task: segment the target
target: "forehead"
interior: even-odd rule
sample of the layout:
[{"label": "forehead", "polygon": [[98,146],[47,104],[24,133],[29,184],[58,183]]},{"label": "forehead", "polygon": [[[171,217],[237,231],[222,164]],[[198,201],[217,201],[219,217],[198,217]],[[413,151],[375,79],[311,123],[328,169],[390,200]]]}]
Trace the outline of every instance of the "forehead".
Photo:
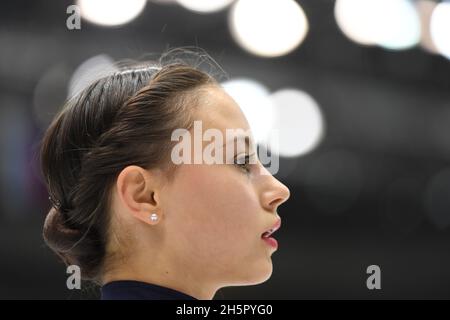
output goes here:
[{"label": "forehead", "polygon": [[214,128],[220,130],[224,133],[226,129],[236,129],[249,130],[250,128],[248,122],[239,106],[232,97],[227,94],[220,86],[208,86],[200,89],[200,93],[199,102],[194,113],[194,120],[202,120],[203,128],[205,129]]}]

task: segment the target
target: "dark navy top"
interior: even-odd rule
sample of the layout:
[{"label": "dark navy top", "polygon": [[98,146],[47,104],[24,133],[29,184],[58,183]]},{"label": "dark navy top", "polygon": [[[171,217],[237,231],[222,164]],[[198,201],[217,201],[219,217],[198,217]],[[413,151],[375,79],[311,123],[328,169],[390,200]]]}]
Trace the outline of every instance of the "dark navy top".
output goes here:
[{"label": "dark navy top", "polygon": [[119,281],[112,281],[102,286],[101,291],[101,299],[104,300],[198,300],[191,296],[173,289],[153,284],[132,280],[121,280]]}]

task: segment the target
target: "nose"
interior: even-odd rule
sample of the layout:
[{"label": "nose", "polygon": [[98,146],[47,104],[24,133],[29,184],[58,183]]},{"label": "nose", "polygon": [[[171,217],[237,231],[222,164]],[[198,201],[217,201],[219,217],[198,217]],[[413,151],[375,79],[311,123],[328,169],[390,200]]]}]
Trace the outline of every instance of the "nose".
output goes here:
[{"label": "nose", "polygon": [[271,175],[268,178],[267,185],[263,188],[263,192],[261,194],[262,199],[262,203],[265,209],[270,211],[275,212],[278,207],[283,203],[287,201],[290,196],[290,191],[287,186],[286,186],[277,179]]}]

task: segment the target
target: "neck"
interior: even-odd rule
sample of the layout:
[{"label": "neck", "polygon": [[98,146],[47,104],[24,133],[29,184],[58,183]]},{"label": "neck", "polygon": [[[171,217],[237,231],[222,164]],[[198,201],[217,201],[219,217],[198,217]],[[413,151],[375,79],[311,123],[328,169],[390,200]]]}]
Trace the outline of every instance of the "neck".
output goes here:
[{"label": "neck", "polygon": [[160,254],[158,260],[158,254],[154,255],[148,254],[148,257],[152,257],[149,262],[144,259],[137,259],[135,256],[134,261],[132,259],[122,260],[123,262],[107,270],[102,277],[102,284],[120,280],[134,280],[154,284],[165,287],[170,288],[189,295],[200,300],[212,300],[218,288],[204,283],[204,279],[192,275],[181,263],[175,264],[170,264],[162,260]]}]

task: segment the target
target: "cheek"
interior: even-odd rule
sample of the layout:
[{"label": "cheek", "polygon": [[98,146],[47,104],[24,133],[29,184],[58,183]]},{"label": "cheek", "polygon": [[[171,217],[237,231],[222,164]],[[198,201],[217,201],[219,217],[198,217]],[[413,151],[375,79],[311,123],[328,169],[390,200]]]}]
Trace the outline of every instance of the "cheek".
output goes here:
[{"label": "cheek", "polygon": [[172,203],[170,213],[176,220],[176,233],[184,247],[184,252],[188,251],[192,255],[202,259],[208,257],[224,263],[224,260],[241,259],[255,250],[255,245],[259,245],[259,239],[262,222],[262,214],[257,195],[252,185],[246,176],[233,168],[225,165],[185,165],[179,172],[171,192]]}]

